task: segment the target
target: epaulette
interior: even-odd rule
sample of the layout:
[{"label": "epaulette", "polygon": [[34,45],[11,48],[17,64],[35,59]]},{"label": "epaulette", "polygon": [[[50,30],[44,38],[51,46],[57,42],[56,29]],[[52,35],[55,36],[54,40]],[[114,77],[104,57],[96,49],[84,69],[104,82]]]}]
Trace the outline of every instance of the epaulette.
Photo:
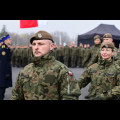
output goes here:
[{"label": "epaulette", "polygon": [[5,45],[2,45],[1,48],[4,49],[5,47]]}]

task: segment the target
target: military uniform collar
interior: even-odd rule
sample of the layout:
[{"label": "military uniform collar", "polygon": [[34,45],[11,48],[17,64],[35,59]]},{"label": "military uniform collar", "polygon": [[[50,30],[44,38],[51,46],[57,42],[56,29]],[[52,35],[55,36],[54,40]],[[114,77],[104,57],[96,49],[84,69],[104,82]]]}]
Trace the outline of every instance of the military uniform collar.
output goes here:
[{"label": "military uniform collar", "polygon": [[45,55],[46,56],[38,57],[34,57],[32,61],[35,65],[42,66],[47,63],[51,62],[55,60],[55,57],[53,56],[53,52],[51,52]]},{"label": "military uniform collar", "polygon": [[95,47],[100,47],[101,44],[95,44]]},{"label": "military uniform collar", "polygon": [[114,59],[108,60],[104,60],[100,57],[99,61],[98,59],[98,64],[101,65],[106,66],[110,66],[112,64],[113,60]]}]

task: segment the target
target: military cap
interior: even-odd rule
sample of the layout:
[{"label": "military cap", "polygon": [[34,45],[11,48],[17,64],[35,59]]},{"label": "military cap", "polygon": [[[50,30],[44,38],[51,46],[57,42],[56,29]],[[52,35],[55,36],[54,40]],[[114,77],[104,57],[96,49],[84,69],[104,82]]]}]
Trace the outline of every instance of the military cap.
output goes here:
[{"label": "military cap", "polygon": [[99,35],[95,35],[94,38],[95,39],[93,40],[100,39],[100,36]]},{"label": "military cap", "polygon": [[50,33],[49,33],[45,31],[41,31],[37,32],[30,40],[31,45],[33,41],[36,40],[50,40],[54,43],[53,39]]},{"label": "military cap", "polygon": [[1,38],[0,37],[0,42],[2,42],[8,39],[10,39],[10,35],[8,34],[6,35]]},{"label": "military cap", "polygon": [[114,43],[108,42],[104,42],[101,44],[101,48],[105,48],[103,47],[107,48],[111,48],[114,49],[115,48]]},{"label": "military cap", "polygon": [[105,33],[107,34],[104,34],[103,38],[112,38],[112,35],[109,33]]}]

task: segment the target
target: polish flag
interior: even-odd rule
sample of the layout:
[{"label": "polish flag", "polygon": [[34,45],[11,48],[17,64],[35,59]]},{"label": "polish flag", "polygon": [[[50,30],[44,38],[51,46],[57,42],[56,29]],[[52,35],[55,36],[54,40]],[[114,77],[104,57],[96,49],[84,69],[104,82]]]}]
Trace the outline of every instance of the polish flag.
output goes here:
[{"label": "polish flag", "polygon": [[46,20],[20,20],[20,28],[28,28],[37,27],[43,25],[47,25],[48,21]]}]

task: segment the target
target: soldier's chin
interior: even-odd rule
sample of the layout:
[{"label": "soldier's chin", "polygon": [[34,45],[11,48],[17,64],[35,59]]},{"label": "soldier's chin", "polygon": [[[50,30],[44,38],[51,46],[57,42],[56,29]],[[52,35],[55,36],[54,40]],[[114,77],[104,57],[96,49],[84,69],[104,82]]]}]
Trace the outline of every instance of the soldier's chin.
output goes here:
[{"label": "soldier's chin", "polygon": [[39,54],[34,54],[35,57],[41,57],[43,55]]}]

